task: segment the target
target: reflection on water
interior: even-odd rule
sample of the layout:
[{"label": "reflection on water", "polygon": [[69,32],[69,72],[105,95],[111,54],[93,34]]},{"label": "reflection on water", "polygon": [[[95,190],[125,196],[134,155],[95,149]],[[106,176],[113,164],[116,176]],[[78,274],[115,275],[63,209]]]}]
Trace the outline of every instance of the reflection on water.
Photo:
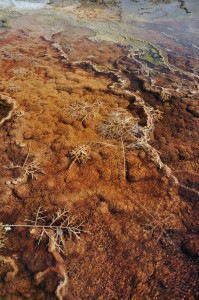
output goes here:
[{"label": "reflection on water", "polygon": [[[21,30],[26,29],[34,31],[41,35],[50,36],[61,31],[67,30],[67,26],[71,25],[92,30],[91,36],[92,40],[100,40],[118,43],[124,45],[128,45],[146,53],[145,57],[150,63],[155,61],[148,55],[151,51],[149,43],[153,44],[170,53],[181,53],[181,55],[191,55],[197,59],[199,56],[199,45],[197,37],[199,32],[198,21],[199,6],[197,0],[184,1],[178,0],[103,0],[96,1],[90,0],[31,0],[27,1],[15,0],[10,0],[4,1],[0,0],[0,4],[3,8],[0,12],[0,29],[7,30],[17,29]],[[3,9],[6,5],[8,9]],[[27,16],[32,15],[31,19]],[[148,44],[144,45],[145,40]]]},{"label": "reflection on water", "polygon": [[[198,0],[183,1],[177,0],[111,0],[104,1],[82,0],[70,1],[72,0],[32,0],[28,1],[10,0],[4,1],[0,0],[0,6],[2,6],[0,13],[0,30],[25,29],[32,30],[41,34],[50,35],[66,29],[68,25],[91,29],[93,33],[92,40],[104,40],[119,43],[125,45],[133,45],[137,48],[143,50],[142,43],[135,42],[135,38],[141,39],[158,46],[164,50],[171,52],[180,52],[184,55],[190,54],[198,59],[199,55],[199,45],[197,37],[199,32],[198,23],[198,17],[199,9]],[[27,15],[32,15],[31,20]]]}]

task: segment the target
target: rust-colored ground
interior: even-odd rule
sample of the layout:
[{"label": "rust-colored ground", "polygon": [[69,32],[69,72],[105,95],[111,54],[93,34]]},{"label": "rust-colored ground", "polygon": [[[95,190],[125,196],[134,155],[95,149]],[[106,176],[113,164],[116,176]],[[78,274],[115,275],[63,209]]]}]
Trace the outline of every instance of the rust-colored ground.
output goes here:
[{"label": "rust-colored ground", "polygon": [[[90,61],[111,69],[119,68],[131,81],[130,90],[139,92],[146,102],[164,112],[163,119],[156,122],[154,138],[150,143],[160,151],[162,160],[171,167],[179,181],[179,186],[159,170],[143,150],[134,149],[126,153],[127,180],[123,172],[123,156],[120,144],[103,138],[99,131],[99,124],[103,116],[112,110],[122,107],[134,115],[144,119],[143,112],[135,108],[132,99],[111,91],[112,79],[98,74],[93,71],[66,63],[60,59],[60,55],[49,42],[42,38],[29,36],[20,32],[2,35],[0,40],[1,50],[1,80],[0,84],[1,94],[9,96],[16,101],[17,107],[10,120],[5,122],[0,128],[0,197],[1,201],[0,220],[3,224],[27,224],[26,219],[33,220],[39,206],[43,207],[48,217],[61,209],[66,209],[75,219],[75,225],[84,222],[80,240],[65,235],[66,242],[61,267],[47,245],[49,240],[45,237],[40,244],[29,228],[19,227],[5,233],[5,228],[1,230],[2,236],[6,235],[5,245],[1,248],[0,263],[0,300],[43,299],[99,299],[103,300],[124,299],[198,299],[198,272],[199,244],[198,234],[199,226],[198,156],[197,147],[198,133],[197,94],[186,92],[173,93],[168,101],[162,102],[157,91],[150,90],[143,76],[132,72],[136,65],[124,59],[126,50],[117,45],[91,42],[84,37],[73,34],[71,27],[70,36],[65,33],[53,36],[53,42],[59,42],[71,61]],[[78,101],[92,103],[99,101],[103,103],[94,117],[83,122],[67,115],[67,106]],[[16,181],[22,176],[20,168],[7,168],[10,164],[22,166],[28,155],[29,163],[37,160],[39,168],[35,174],[37,178],[26,177],[20,182]],[[90,159],[83,163],[71,163],[70,153],[76,146],[90,145]],[[171,74],[165,73],[156,81],[160,84],[178,86],[180,80],[176,71]],[[56,297],[57,288],[63,280],[62,268],[68,274],[68,282],[61,298]],[[50,267],[50,270],[39,283],[36,275]],[[191,91],[196,86],[189,78]],[[108,146],[101,143],[111,143],[117,146]],[[12,264],[17,266],[16,273]]]}]

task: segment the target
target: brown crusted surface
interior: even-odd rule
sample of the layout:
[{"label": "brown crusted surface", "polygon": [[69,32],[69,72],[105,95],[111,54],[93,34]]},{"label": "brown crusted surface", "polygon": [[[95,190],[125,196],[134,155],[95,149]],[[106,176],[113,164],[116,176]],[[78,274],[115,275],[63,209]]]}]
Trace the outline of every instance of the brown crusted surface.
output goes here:
[{"label": "brown crusted surface", "polygon": [[[196,145],[198,134],[196,123],[198,119],[188,112],[182,98],[177,97],[163,104],[156,94],[141,88],[140,78],[131,78],[132,90],[139,89],[142,96],[147,102],[164,112],[164,118],[156,124],[153,143],[161,152],[162,159],[175,170],[181,186],[174,186],[172,180],[165,177],[149,158],[143,150],[132,150],[126,154],[128,177],[129,181],[124,180],[122,151],[120,147],[106,147],[95,142],[107,142],[96,129],[103,115],[118,107],[129,108],[132,114],[137,115],[144,120],[143,112],[135,108],[132,100],[115,94],[108,89],[111,79],[77,67],[68,66],[59,60],[59,54],[51,48],[49,43],[36,37],[31,38],[21,34],[3,37],[0,44],[15,56],[10,59],[4,58],[1,62],[3,81],[3,93],[11,95],[17,102],[18,108],[14,117],[0,128],[0,165],[1,222],[15,224],[32,217],[40,204],[48,213],[55,213],[58,208],[67,208],[78,222],[84,221],[84,228],[90,233],[83,233],[79,241],[67,238],[64,259],[69,279],[68,286],[68,299],[197,299],[198,220],[198,201],[196,191],[197,178],[194,173],[198,168]],[[2,255],[13,257],[20,271],[11,281],[5,281],[5,275],[10,269],[9,265],[0,263],[0,299],[55,299],[55,291],[61,279],[55,271],[49,272],[38,286],[33,278],[37,273],[55,267],[55,259],[46,247],[46,238],[39,246],[28,229],[19,228],[8,233],[7,247],[2,250]],[[95,57],[94,62],[107,67],[117,64],[122,52],[119,46],[89,42],[80,39],[81,49],[77,47],[79,36],[72,46],[76,49],[69,54],[71,59],[76,61],[90,59],[88,49]],[[47,175],[38,174],[38,179],[33,178],[19,184],[4,184],[19,177],[19,170],[8,170],[2,167],[12,162],[21,166],[30,150],[30,159],[37,158]],[[103,105],[94,118],[83,123],[74,120],[64,113],[64,109],[71,103],[79,100],[89,102],[102,101]],[[91,159],[82,164],[75,163],[68,171],[70,160],[69,154],[73,148],[88,143],[91,147]],[[8,91],[6,88],[10,82],[21,88],[17,91]],[[157,83],[168,83],[168,74],[163,78]],[[193,173],[179,174],[181,169]],[[62,44],[63,40],[60,36],[58,41]],[[152,230],[152,235],[146,230]],[[126,62],[124,58],[123,69]],[[192,192],[195,196],[190,198]]]}]

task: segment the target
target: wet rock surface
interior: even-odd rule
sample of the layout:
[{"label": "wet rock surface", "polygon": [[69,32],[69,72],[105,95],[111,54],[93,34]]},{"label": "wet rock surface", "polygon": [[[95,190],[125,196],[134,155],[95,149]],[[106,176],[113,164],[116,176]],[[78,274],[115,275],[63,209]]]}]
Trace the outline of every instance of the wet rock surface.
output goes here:
[{"label": "wet rock surface", "polygon": [[[0,299],[6,299],[143,299],[198,299],[198,202],[198,121],[198,117],[189,111],[189,107],[197,108],[195,104],[198,100],[197,77],[184,62],[184,58],[178,59],[175,55],[162,59],[157,49],[149,46],[159,57],[160,64],[153,65],[150,57],[139,56],[138,50],[116,43],[94,41],[89,38],[93,31],[68,25],[66,31],[40,33],[15,30],[0,35],[1,77],[1,94],[14,100],[17,106],[10,119],[5,121],[0,128],[0,195],[1,199],[0,222]],[[117,115],[117,132],[109,123]],[[131,133],[129,129],[132,119],[138,122]],[[194,58],[190,58],[190,63],[198,67]],[[140,140],[146,133],[144,145]],[[63,229],[64,224],[68,226],[68,230]],[[62,238],[56,241],[56,234]],[[105,125],[112,129],[107,131]],[[61,232],[55,230],[56,225]]]}]

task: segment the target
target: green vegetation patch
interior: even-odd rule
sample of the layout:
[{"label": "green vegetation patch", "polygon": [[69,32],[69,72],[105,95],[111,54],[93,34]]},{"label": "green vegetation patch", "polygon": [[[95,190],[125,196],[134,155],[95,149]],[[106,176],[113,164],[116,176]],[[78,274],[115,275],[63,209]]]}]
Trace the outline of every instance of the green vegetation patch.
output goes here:
[{"label": "green vegetation patch", "polygon": [[123,36],[124,40],[124,43],[127,44],[133,48],[133,50],[136,50],[137,55],[139,58],[140,59],[150,63],[154,65],[163,66],[167,65],[166,64],[164,57],[160,49],[149,42],[146,41],[135,37]]}]

